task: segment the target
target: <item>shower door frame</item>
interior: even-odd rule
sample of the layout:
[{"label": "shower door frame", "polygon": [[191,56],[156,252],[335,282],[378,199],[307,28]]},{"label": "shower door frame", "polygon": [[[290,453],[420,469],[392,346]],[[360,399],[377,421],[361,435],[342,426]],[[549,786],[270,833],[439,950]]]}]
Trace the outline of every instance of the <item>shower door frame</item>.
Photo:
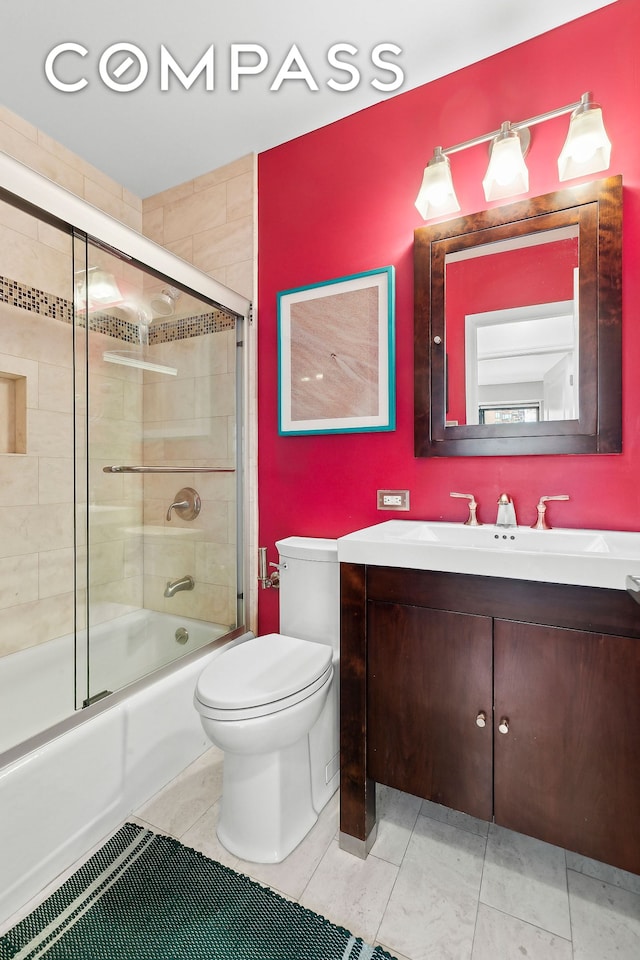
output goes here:
[{"label": "shower door frame", "polygon": [[[247,465],[251,460],[245,447],[248,432],[245,420],[247,414],[246,391],[249,362],[246,332],[252,317],[252,304],[250,300],[227,287],[169,251],[8,155],[0,150],[0,197],[41,217],[68,231],[73,239],[83,238],[104,248],[113,255],[169,281],[173,280],[183,287],[236,317],[236,506],[237,620],[236,634],[243,629],[247,618],[247,585],[253,572],[247,566],[245,507],[247,503]],[[84,707],[94,705],[88,699]]]}]

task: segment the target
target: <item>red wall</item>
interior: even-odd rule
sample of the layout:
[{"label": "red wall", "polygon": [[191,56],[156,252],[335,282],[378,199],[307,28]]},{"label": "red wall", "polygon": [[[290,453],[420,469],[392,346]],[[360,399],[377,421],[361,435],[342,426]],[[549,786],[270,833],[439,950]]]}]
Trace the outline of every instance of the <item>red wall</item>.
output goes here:
[{"label": "red wall", "polygon": [[[514,498],[520,524],[532,523],[540,494],[569,493],[570,502],[555,505],[549,520],[557,526],[640,529],[640,378],[637,371],[640,348],[640,194],[640,148],[638,47],[640,39],[640,4],[635,0],[621,1],[502,53],[261,154],[258,163],[259,233],[258,339],[260,543],[269,546],[270,559],[276,559],[275,540],[288,535],[337,536],[399,515],[376,510],[376,489],[410,489],[411,512],[400,517],[462,520],[466,506],[448,496],[451,490],[473,492],[480,503],[479,517],[494,523],[497,497],[505,490]],[[624,175],[623,328],[623,451],[622,455],[414,459],[413,452],[413,230],[424,223],[413,205],[424,167],[435,145],[448,146],[500,127],[502,120],[518,121],[577,100],[587,90],[602,104],[606,127],[613,146],[610,174]],[[277,292],[390,264],[396,268],[397,429],[391,433],[281,437],[277,434]],[[556,162],[567,130],[567,116],[534,127],[528,161],[531,197],[560,188]],[[488,159],[482,145],[453,156],[451,162],[462,215],[487,208],[481,184]],[[277,630],[277,591],[260,591],[260,631]]]}]

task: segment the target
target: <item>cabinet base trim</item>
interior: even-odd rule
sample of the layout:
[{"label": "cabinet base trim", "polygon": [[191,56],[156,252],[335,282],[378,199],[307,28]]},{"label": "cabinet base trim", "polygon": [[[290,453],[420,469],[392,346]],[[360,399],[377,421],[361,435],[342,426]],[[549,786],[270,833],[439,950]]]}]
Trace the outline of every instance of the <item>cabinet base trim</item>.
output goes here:
[{"label": "cabinet base trim", "polygon": [[377,837],[377,822],[366,839],[362,840],[341,831],[339,833],[339,848],[361,859],[366,859]]}]

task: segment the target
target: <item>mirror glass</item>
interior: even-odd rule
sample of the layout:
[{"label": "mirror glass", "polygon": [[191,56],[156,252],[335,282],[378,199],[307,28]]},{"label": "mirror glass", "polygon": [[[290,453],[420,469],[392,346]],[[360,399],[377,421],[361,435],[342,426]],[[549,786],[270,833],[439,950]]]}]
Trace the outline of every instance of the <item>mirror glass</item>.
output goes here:
[{"label": "mirror glass", "polygon": [[622,177],[611,177],[415,230],[414,418],[416,456],[444,456],[616,452],[621,450],[621,269]]},{"label": "mirror glass", "polygon": [[575,419],[579,416],[578,229],[576,225],[509,240],[475,246],[445,255],[445,326],[448,378],[446,427],[464,424],[500,424]]}]

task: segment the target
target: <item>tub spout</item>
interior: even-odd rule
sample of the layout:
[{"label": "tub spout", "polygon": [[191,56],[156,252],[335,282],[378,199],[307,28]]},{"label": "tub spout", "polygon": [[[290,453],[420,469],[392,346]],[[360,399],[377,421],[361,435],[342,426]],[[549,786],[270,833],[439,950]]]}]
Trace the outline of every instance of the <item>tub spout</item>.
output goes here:
[{"label": "tub spout", "polygon": [[193,590],[195,586],[194,578],[190,575],[186,575],[176,580],[167,582],[164,592],[164,597],[169,598],[173,597],[178,592],[184,590]]}]

